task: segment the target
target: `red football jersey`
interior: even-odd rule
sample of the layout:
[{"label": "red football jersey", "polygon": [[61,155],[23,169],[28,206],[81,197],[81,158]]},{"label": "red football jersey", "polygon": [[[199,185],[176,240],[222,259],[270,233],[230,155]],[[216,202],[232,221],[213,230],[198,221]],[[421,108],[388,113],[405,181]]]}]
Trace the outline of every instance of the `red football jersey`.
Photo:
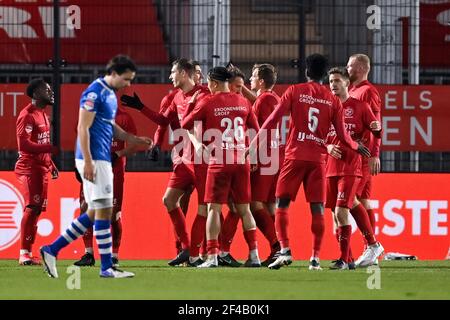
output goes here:
[{"label": "red football jersey", "polygon": [[[125,131],[136,136],[137,132],[136,126],[132,118],[123,108],[119,107],[117,111],[115,119],[115,123]],[[111,148],[111,152],[115,152],[121,150],[125,148],[125,141],[120,140],[113,137]],[[124,170],[126,163],[126,157],[120,157],[115,161],[114,167],[122,167]]]},{"label": "red football jersey", "polygon": [[[176,88],[169,93],[161,100],[159,113],[163,114],[171,104],[175,96],[180,90],[181,89]],[[162,125],[158,125],[154,135],[154,144],[157,145],[161,146],[162,145],[164,136],[167,129],[167,126]]]},{"label": "red football jersey", "polygon": [[314,162],[325,163],[327,155],[325,144],[331,123],[335,127],[338,138],[353,149],[356,150],[358,146],[345,131],[342,105],[339,99],[332,94],[327,88],[316,82],[309,82],[290,86],[283,95],[280,103],[264,124],[261,129],[274,128],[277,122],[288,112],[290,112],[290,125],[288,139],[286,146],[285,153],[286,159],[312,161]]},{"label": "red football jersey", "polygon": [[52,149],[50,138],[50,123],[48,118],[43,109],[38,108],[31,104],[28,104],[19,114],[16,124],[16,133],[18,146],[19,156],[15,166],[15,172],[22,175],[31,174],[33,171],[38,170],[47,173],[52,166],[52,162],[50,153]]},{"label": "red football jersey", "polygon": [[[280,97],[276,93],[272,91],[266,91],[259,95],[253,105],[253,110],[257,119],[259,126],[262,126],[267,119],[273,111],[280,101]],[[280,143],[281,141],[278,127],[275,133],[270,130],[267,133],[267,153],[269,157],[273,149],[275,150],[280,153]]]},{"label": "red football jersey", "polygon": [[[354,98],[364,102],[368,103],[371,109],[377,120],[381,122],[381,99],[377,89],[368,81],[366,80],[355,86],[351,86],[349,89],[349,94]],[[371,152],[371,157],[379,157],[381,141],[381,139],[374,139],[374,136],[369,132],[371,131],[366,130],[363,137],[364,141],[368,141],[370,143],[365,143],[369,148]],[[364,157],[363,163],[367,164],[368,159]]]},{"label": "red football jersey", "polygon": [[[326,173],[327,177],[336,176],[362,176],[362,161],[361,163],[362,156],[355,151],[345,146],[342,146],[342,144],[337,137],[333,126],[329,134],[327,141],[330,144],[335,144],[341,146],[342,154],[342,159],[337,159],[328,155],[326,167]],[[370,127],[370,123],[377,120],[367,103],[363,102],[351,97],[350,97],[343,103],[345,127],[348,133],[355,141],[361,139],[365,131],[367,130],[371,131]]]},{"label": "red football jersey", "polygon": [[[224,164],[230,163],[239,164],[239,151],[243,156],[243,152],[248,145],[248,141],[246,134],[248,127],[259,131],[259,126],[249,101],[241,95],[229,92],[224,94],[223,92],[210,95],[205,98],[196,105],[193,111],[188,114],[182,122],[182,127],[189,130],[194,127],[194,121],[202,121],[202,130],[205,135],[203,142],[206,146],[211,142],[210,137],[214,142],[214,149],[209,158],[209,164]],[[208,129],[217,129],[219,134],[218,141],[214,139],[218,136],[206,137]]]}]

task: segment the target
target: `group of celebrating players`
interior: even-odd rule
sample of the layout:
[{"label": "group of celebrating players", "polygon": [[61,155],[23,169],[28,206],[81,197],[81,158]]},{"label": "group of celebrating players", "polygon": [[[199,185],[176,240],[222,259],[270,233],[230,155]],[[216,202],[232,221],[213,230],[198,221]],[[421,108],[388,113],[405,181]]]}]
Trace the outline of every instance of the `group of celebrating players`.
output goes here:
[{"label": "group of celebrating players", "polygon": [[[230,247],[240,219],[249,251],[245,267],[266,267],[276,269],[292,263],[288,234],[289,220],[288,210],[302,183],[311,210],[313,246],[309,270],[321,270],[319,257],[324,230],[324,207],[331,208],[341,256],[331,264],[330,269],[352,269],[376,264],[384,249],[374,236],[374,216],[370,206],[371,176],[379,173],[380,119],[381,100],[377,91],[366,79],[370,70],[370,59],[362,53],[350,57],[346,68],[328,68],[327,59],[318,53],[306,57],[306,72],[307,82],[290,86],[280,98],[273,90],[277,77],[276,68],[270,64],[255,64],[252,70],[250,90],[245,85],[245,75],[231,63],[226,67],[213,67],[207,74],[207,87],[201,84],[203,77],[199,62],[180,58],[173,63],[170,78],[175,89],[162,99],[159,112],[144,104],[136,94],[120,96],[123,106],[137,109],[159,126],[153,139],[135,136],[136,129],[130,117],[118,105],[115,91],[129,85],[136,72],[135,64],[127,56],[115,56],[108,65],[107,75],[94,81],[81,97],[76,157],[76,165],[86,200],[81,214],[62,235],[51,244],[40,249],[45,270],[52,277],[57,277],[56,258],[60,250],[74,240],[84,234],[86,253],[76,265],[93,265],[92,230],[93,225],[101,259],[100,277],[133,277],[133,273],[117,269],[121,232],[121,211],[125,162],[124,157],[138,150],[138,144],[150,148],[150,158],[157,159],[167,125],[172,128],[175,144],[172,154],[173,168],[163,200],[174,228],[178,255],[168,264],[207,268],[222,265],[236,267],[242,266],[230,253]],[[34,101],[19,116],[17,130],[20,155],[18,163],[28,155],[47,158],[40,176],[46,182],[45,172],[57,170],[50,159],[51,145],[49,139],[45,142],[49,150],[30,151],[23,140],[33,143],[34,133],[26,130],[28,114],[42,111],[51,99],[45,99],[52,95],[50,87],[42,82],[33,85],[33,80],[26,91]],[[31,253],[32,241],[26,241],[28,233],[32,235],[38,216],[30,213],[44,210],[46,183],[26,181],[30,174],[17,172],[18,164],[16,170],[28,200],[22,224],[22,235],[21,264],[41,263]],[[353,216],[366,242],[366,249],[355,262],[350,247],[351,228],[348,214]],[[197,189],[198,199],[197,213],[189,236],[185,217],[192,189]],[[258,252],[256,228],[260,230],[269,243],[271,250],[269,257],[261,262]],[[228,204],[229,211],[224,219],[221,207]],[[30,185],[40,185],[42,190],[32,191]],[[321,83],[329,75],[329,88]],[[40,202],[33,196],[40,191]],[[282,130],[287,122],[289,130]]]}]

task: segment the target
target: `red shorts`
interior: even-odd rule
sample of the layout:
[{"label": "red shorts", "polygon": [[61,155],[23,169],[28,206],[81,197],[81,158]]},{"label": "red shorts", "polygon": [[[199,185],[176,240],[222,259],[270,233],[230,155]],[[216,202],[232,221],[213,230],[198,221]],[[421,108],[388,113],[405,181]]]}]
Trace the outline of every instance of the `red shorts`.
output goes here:
[{"label": "red shorts", "polygon": [[47,201],[48,179],[48,173],[43,174],[39,172],[34,172],[30,175],[16,175],[19,182],[19,188],[25,202],[25,206],[33,206],[37,207],[41,209],[41,211],[46,211]]},{"label": "red shorts", "polygon": [[360,180],[356,193],[359,199],[370,199],[371,197],[372,183],[372,177],[370,174],[363,171],[363,176]]},{"label": "red shorts", "polygon": [[113,188],[113,208],[114,212],[118,212],[122,210],[123,195],[124,177],[124,172],[122,171],[114,171]]},{"label": "red shorts", "polygon": [[278,178],[276,192],[276,198],[287,198],[293,201],[296,199],[297,193],[302,183],[304,184],[304,189],[307,202],[313,203],[316,202],[325,202],[326,179],[325,174],[325,164],[309,161],[285,159]]},{"label": "red shorts", "polygon": [[336,207],[348,208],[350,209],[352,208],[357,188],[361,179],[360,177],[354,176],[335,176],[327,178],[327,196],[326,207],[334,209]]},{"label": "red shorts", "polygon": [[208,165],[206,164],[197,164],[199,165],[194,165],[195,181],[195,187],[197,191],[198,197],[198,204],[201,205],[206,204],[205,200],[204,202],[205,196],[206,181],[207,179]]},{"label": "red shorts", "polygon": [[194,170],[192,165],[186,165],[185,163],[181,163],[174,166],[173,171],[169,179],[168,188],[178,189],[183,190],[191,190],[195,182],[195,177]]},{"label": "red shorts", "polygon": [[275,194],[277,182],[279,174],[271,175],[262,175],[259,167],[255,172],[252,172],[250,176],[251,180],[251,197],[252,201],[256,201],[268,203],[275,203]]},{"label": "red shorts", "polygon": [[224,204],[228,203],[229,195],[231,195],[235,204],[244,204],[249,203],[251,199],[250,188],[251,187],[250,180],[250,164],[228,164],[226,165],[210,165],[207,172],[205,202],[208,203],[217,203]]}]

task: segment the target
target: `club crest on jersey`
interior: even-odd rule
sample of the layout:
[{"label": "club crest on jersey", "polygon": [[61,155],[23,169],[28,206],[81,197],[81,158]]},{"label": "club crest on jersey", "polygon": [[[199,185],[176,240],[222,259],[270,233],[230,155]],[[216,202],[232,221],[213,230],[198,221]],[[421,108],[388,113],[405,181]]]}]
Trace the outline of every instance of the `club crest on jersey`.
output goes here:
[{"label": "club crest on jersey", "polygon": [[353,109],[351,108],[347,108],[344,110],[344,114],[345,118],[352,118],[354,113]]},{"label": "club crest on jersey", "polygon": [[27,134],[30,134],[32,132],[33,128],[34,127],[30,124],[28,124],[27,126],[26,124],[25,130]]}]

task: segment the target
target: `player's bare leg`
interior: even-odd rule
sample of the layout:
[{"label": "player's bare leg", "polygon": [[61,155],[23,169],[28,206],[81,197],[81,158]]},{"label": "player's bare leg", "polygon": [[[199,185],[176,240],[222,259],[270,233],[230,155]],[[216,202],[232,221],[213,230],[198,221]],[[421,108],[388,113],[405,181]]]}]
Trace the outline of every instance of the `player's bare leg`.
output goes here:
[{"label": "player's bare leg", "polygon": [[249,203],[245,204],[235,204],[237,211],[240,216],[242,220],[242,224],[244,231],[244,237],[246,241],[249,248],[249,256],[247,260],[244,265],[246,267],[260,267],[261,263],[259,257],[256,238],[256,223],[251,213]]}]

